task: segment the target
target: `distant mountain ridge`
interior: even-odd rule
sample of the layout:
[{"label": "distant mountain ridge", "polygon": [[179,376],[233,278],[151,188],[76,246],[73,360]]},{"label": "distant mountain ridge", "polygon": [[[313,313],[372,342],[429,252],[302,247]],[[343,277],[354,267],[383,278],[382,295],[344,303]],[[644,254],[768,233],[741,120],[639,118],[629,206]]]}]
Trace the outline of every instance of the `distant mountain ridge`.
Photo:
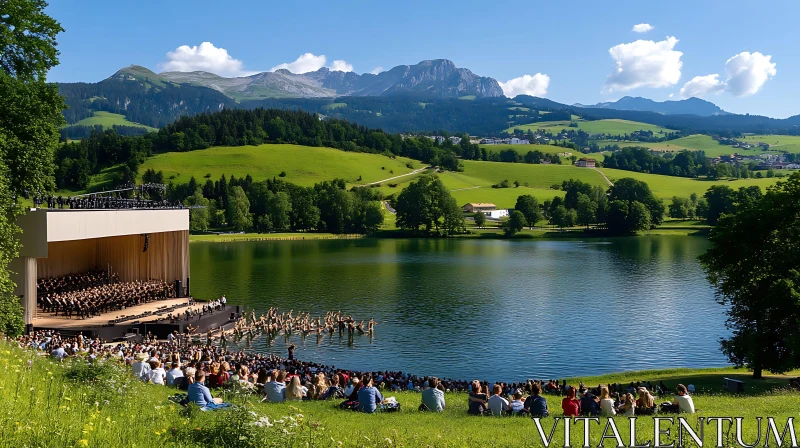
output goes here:
[{"label": "distant mountain ridge", "polygon": [[[264,72],[245,77],[227,78],[206,72],[166,72],[156,75],[163,81],[202,86],[214,89],[236,100],[275,98],[331,98],[341,96],[376,96],[415,95],[430,98],[453,98],[463,96],[473,96],[479,98],[502,97],[503,90],[494,78],[479,76],[464,68],[459,68],[449,59],[425,60],[415,65],[400,65],[379,74],[333,71],[324,67],[312,72],[296,74],[284,69],[271,72]],[[141,72],[140,67],[132,66],[119,72],[135,77]]]},{"label": "distant mountain ridge", "polygon": [[633,111],[642,111],[653,112],[668,115],[688,115],[707,116],[726,115],[730,114],[711,102],[694,97],[681,100],[671,100],[659,102],[647,98],[626,96],[614,102],[604,102],[592,105],[573,104],[574,106],[583,108],[606,109]]}]

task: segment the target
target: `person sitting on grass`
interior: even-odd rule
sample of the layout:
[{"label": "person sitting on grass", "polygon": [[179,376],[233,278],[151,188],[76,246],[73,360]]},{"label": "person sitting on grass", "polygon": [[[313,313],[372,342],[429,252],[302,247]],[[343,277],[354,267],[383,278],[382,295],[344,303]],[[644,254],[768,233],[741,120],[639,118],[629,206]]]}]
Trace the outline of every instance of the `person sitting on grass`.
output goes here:
[{"label": "person sitting on grass", "polygon": [[373,384],[372,376],[368,375],[363,378],[361,384],[363,385],[357,390],[358,402],[358,410],[365,413],[374,413],[380,406],[384,399],[384,398],[378,390]]},{"label": "person sitting on grass", "polygon": [[321,399],[326,400],[330,398],[345,398],[344,390],[340,387],[341,381],[341,374],[337,374],[333,376],[331,385],[327,389],[323,394]]},{"label": "person sitting on grass", "polygon": [[523,400],[522,399],[523,395],[522,390],[518,389],[514,392],[513,399],[509,403],[508,408],[511,414],[515,415],[527,415],[528,412],[525,408]]},{"label": "person sitting on grass", "polygon": [[598,397],[593,394],[590,389],[585,389],[580,399],[581,403],[581,415],[586,416],[594,416],[598,415],[599,411],[599,401]]},{"label": "person sitting on grass", "polygon": [[651,415],[655,413],[655,402],[654,398],[650,393],[646,387],[640,387],[638,391],[638,397],[636,403],[637,413],[640,415]]},{"label": "person sitting on grass", "polygon": [[471,385],[471,390],[469,394],[469,399],[468,414],[473,415],[483,415],[487,410],[487,406],[488,398],[487,394],[483,392],[483,387],[478,380],[474,380]]},{"label": "person sitting on grass", "polygon": [[274,370],[270,376],[270,381],[264,384],[265,401],[272,402],[284,402],[286,398],[286,390],[285,379],[286,375],[284,371]]},{"label": "person sitting on grass", "polygon": [[157,360],[151,360],[149,363],[151,369],[148,375],[148,381],[151,383],[161,385],[165,385],[166,377],[166,373],[164,369],[161,365],[161,362]]},{"label": "person sitting on grass", "polygon": [[189,402],[192,402],[199,406],[201,410],[214,410],[230,406],[230,404],[222,402],[221,398],[213,398],[209,390],[205,385],[205,373],[200,370],[195,373],[195,382],[189,386],[187,394]]},{"label": "person sitting on grass", "polygon": [[166,374],[166,385],[171,386],[177,386],[180,379],[184,377],[184,373],[181,370],[181,365],[179,361],[172,362],[171,368]]},{"label": "person sitting on grass", "polygon": [[567,385],[566,390],[566,397],[562,401],[562,409],[565,417],[576,417],[580,415],[581,408],[580,404],[580,400],[576,399],[576,388]]},{"label": "person sitting on grass", "polygon": [[636,403],[631,393],[627,393],[624,395],[623,402],[619,408],[619,412],[624,414],[628,417],[633,417],[635,414]]},{"label": "person sitting on grass", "polygon": [[531,386],[532,395],[525,400],[524,407],[533,418],[541,418],[549,416],[548,406],[545,398],[541,396],[542,390],[541,384],[535,381]]},{"label": "person sitting on grass", "polygon": [[508,409],[509,404],[507,400],[501,396],[502,392],[502,386],[496,383],[493,387],[493,395],[489,399],[487,405],[488,409],[490,410],[492,415],[497,416],[501,416],[505,414]]},{"label": "person sitting on grass", "polygon": [[429,387],[422,392],[422,405],[420,406],[420,410],[427,411],[442,412],[445,407],[445,399],[442,385],[438,378],[432,376],[427,383]]},{"label": "person sitting on grass", "polygon": [[676,389],[676,395],[673,401],[673,408],[675,412],[694,414],[695,410],[694,404],[692,398],[689,394],[687,388],[683,384],[679,384]]},{"label": "person sitting on grass", "polygon": [[285,390],[285,399],[288,401],[300,401],[304,399],[305,395],[299,378],[297,375],[293,375],[289,385]]},{"label": "person sitting on grass", "polygon": [[599,401],[600,407],[600,415],[606,417],[616,416],[615,402],[610,396],[609,390],[607,386],[601,386],[600,391]]}]

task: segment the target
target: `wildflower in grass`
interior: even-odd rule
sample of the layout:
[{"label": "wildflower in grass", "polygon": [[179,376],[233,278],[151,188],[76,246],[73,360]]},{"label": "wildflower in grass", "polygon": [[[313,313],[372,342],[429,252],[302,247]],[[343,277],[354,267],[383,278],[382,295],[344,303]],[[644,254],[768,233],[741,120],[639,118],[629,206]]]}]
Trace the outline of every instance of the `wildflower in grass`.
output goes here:
[{"label": "wildflower in grass", "polygon": [[87,439],[79,439],[77,443],[78,446],[88,447],[89,443]]}]

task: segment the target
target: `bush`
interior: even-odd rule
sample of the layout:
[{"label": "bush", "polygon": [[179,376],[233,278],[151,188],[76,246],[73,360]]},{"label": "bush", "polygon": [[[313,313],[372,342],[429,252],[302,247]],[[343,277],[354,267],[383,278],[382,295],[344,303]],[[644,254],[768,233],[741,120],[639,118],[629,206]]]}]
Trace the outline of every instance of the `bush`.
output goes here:
[{"label": "bush", "polygon": [[282,178],[287,176],[287,173],[285,171],[281,171],[278,176]]}]

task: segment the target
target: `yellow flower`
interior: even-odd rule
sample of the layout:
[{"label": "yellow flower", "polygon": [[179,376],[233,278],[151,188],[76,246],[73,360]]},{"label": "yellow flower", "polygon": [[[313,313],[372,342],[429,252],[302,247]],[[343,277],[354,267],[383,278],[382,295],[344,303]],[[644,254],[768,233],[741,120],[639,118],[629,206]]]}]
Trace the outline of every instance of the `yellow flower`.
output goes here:
[{"label": "yellow flower", "polygon": [[88,447],[89,443],[87,439],[80,439],[77,444],[80,446],[87,447]]},{"label": "yellow flower", "polygon": [[111,418],[110,417],[106,417],[106,421],[110,423],[111,422]]}]

